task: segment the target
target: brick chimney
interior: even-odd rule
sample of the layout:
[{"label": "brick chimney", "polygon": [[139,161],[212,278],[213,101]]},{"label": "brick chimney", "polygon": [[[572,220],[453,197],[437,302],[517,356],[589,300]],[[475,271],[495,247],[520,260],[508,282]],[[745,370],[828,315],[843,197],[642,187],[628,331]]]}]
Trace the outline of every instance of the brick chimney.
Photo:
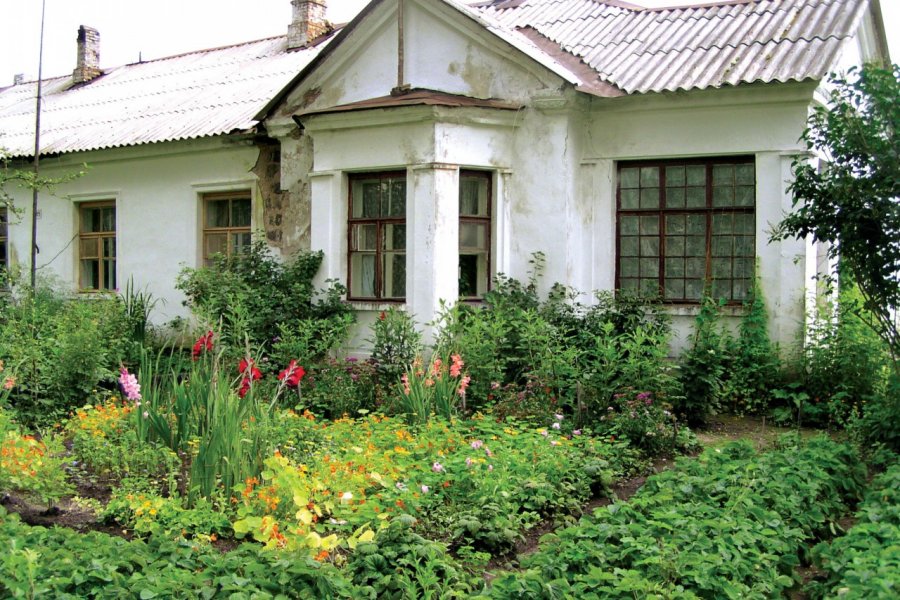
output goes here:
[{"label": "brick chimney", "polygon": [[75,84],[85,83],[97,77],[102,74],[99,63],[99,43],[100,39],[99,32],[94,28],[83,25],[79,27],[77,41],[77,65],[73,72],[73,80]]},{"label": "brick chimney", "polygon": [[288,28],[287,41],[287,49],[296,49],[304,46],[329,30],[329,26],[326,20],[326,0],[291,0],[293,14],[291,23]]},{"label": "brick chimney", "polygon": [[23,84],[25,80],[25,76],[24,73],[18,73],[14,75],[13,85],[19,85]]}]

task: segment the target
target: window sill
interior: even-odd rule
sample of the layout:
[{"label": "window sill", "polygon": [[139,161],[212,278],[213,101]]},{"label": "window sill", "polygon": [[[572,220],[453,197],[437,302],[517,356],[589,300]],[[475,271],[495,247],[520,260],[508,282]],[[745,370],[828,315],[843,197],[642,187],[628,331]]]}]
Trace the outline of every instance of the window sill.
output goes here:
[{"label": "window sill", "polygon": [[376,312],[385,311],[393,309],[406,312],[407,308],[405,301],[388,302],[382,301],[348,300],[346,303],[357,311],[371,311]]}]

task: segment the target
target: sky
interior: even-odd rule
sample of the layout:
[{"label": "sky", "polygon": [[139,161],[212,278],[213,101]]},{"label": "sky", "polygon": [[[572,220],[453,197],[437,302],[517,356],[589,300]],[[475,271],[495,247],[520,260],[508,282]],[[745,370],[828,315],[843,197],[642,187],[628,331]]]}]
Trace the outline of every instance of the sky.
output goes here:
[{"label": "sky", "polygon": [[[77,29],[81,23],[98,29],[101,37],[100,63],[105,68],[197,50],[284,34],[291,17],[290,0],[46,0],[43,71],[44,78],[69,74],[75,66]],[[26,81],[37,79],[41,6],[42,0],[0,0],[0,12],[4,17],[0,22],[0,87],[11,85],[15,74],[24,73]],[[900,0],[881,0],[893,61],[898,62],[900,55]],[[366,4],[367,0],[328,0],[328,19],[335,23],[348,22]],[[710,0],[629,0],[633,3],[649,6],[692,4]]]}]

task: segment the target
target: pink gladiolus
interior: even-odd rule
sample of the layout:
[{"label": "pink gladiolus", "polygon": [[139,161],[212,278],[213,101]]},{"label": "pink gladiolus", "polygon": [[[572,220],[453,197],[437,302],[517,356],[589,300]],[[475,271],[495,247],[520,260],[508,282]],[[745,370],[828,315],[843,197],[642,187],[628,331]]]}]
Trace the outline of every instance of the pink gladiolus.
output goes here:
[{"label": "pink gladiolus", "polygon": [[4,390],[8,390],[12,389],[15,385],[16,381],[15,377],[11,376],[7,376],[4,381],[3,386]]},{"label": "pink gladiolus", "polygon": [[459,384],[458,393],[461,397],[465,397],[467,387],[468,387],[471,380],[469,376],[467,375],[461,379]]},{"label": "pink gladiolus", "polygon": [[452,354],[451,359],[452,363],[449,372],[450,376],[456,378],[461,374],[462,367],[464,366],[464,362],[459,354]]},{"label": "pink gladiolus", "polygon": [[139,405],[141,399],[140,388],[135,375],[129,373],[127,369],[123,366],[120,370],[120,375],[119,382],[122,392],[128,400],[132,400]]},{"label": "pink gladiolus", "polygon": [[441,367],[442,369],[442,360],[439,358],[435,358],[433,362],[431,370],[431,374],[435,377],[440,379],[442,375]]},{"label": "pink gladiolus", "polygon": [[402,382],[405,395],[409,396],[411,392],[409,380],[407,373],[403,373],[401,377]]}]

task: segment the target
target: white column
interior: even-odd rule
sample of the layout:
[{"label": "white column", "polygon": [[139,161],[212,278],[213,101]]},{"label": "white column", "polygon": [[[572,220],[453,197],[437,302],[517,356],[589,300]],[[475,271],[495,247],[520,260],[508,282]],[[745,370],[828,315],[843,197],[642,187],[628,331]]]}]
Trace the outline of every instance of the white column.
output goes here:
[{"label": "white column", "polygon": [[324,254],[323,263],[313,282],[317,288],[324,288],[326,280],[333,279],[346,283],[347,279],[346,269],[347,259],[347,210],[348,210],[342,175],[338,172],[319,172],[309,174],[311,193],[311,225],[310,244],[313,251],[321,250]]},{"label": "white column", "polygon": [[459,238],[459,170],[457,165],[429,164],[409,168],[407,191],[407,309],[423,331],[425,344],[433,341],[434,330],[429,324],[439,312],[441,300],[451,305],[458,300]]}]

